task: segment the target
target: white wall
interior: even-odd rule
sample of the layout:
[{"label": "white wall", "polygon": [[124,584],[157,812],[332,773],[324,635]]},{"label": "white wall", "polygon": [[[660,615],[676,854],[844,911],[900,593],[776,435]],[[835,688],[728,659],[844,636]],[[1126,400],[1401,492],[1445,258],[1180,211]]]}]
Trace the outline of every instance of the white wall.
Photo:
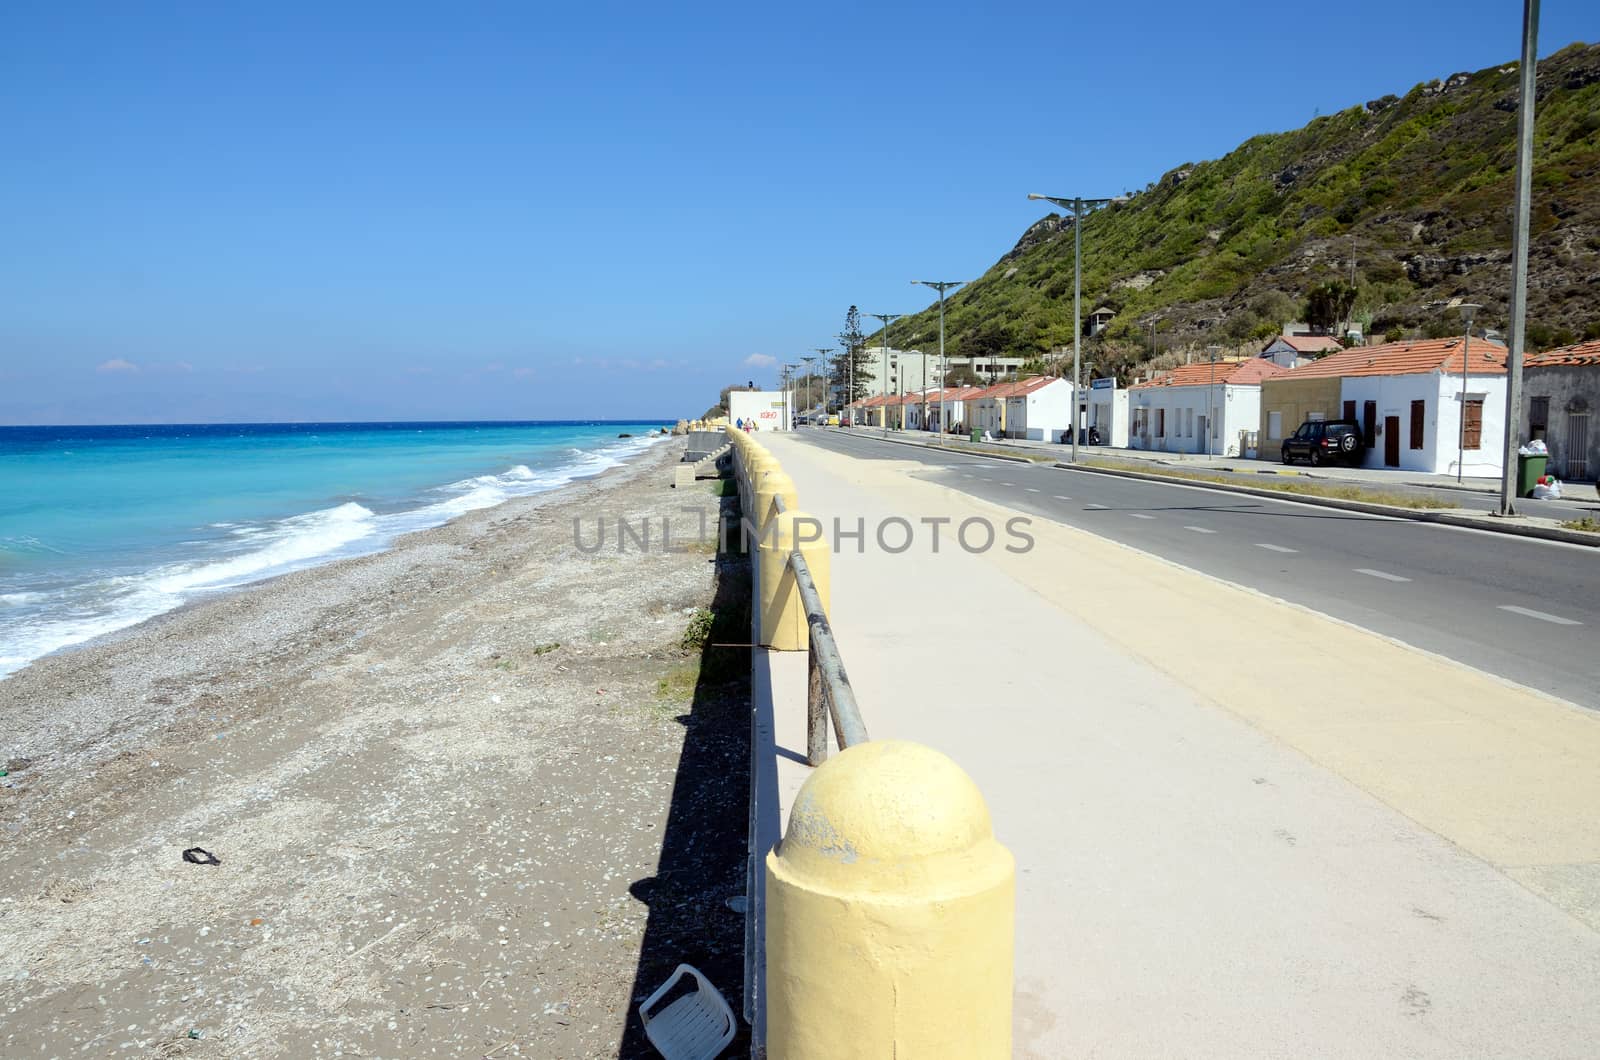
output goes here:
[{"label": "white wall", "polygon": [[[1427,373],[1397,376],[1350,377],[1341,382],[1341,401],[1355,401],[1357,422],[1362,420],[1365,401],[1375,401],[1377,418],[1372,446],[1366,453],[1363,467],[1384,468],[1384,422],[1387,417],[1399,417],[1399,468],[1434,474],[1456,474],[1459,451],[1462,382],[1461,377]],[[1506,377],[1502,375],[1469,376],[1466,391],[1469,396],[1484,398],[1480,447],[1466,451],[1463,472],[1466,477],[1498,477],[1501,472],[1504,442]],[[1419,450],[1410,448],[1411,401],[1425,400],[1424,447]]]},{"label": "white wall", "polygon": [[1013,436],[1042,441],[1059,441],[1067,430],[1071,414],[1070,384],[1061,380],[1055,380],[1027,394],[1007,399],[1006,427]]},{"label": "white wall", "polygon": [[754,419],[760,430],[788,430],[793,418],[785,412],[792,412],[792,408],[786,401],[786,394],[782,391],[732,391],[729,395],[729,422]]},{"label": "white wall", "polygon": [[[1208,451],[1203,425],[1208,413],[1208,391],[1212,392],[1210,407],[1215,423],[1210,451],[1219,456],[1239,455],[1239,431],[1259,429],[1260,387],[1255,385],[1218,386],[1190,386],[1140,388],[1129,392],[1127,419],[1131,418],[1134,409],[1148,408],[1149,438],[1129,434],[1126,444],[1132,448],[1171,452],[1203,454]],[[1166,436],[1156,435],[1157,410],[1166,410]]]}]

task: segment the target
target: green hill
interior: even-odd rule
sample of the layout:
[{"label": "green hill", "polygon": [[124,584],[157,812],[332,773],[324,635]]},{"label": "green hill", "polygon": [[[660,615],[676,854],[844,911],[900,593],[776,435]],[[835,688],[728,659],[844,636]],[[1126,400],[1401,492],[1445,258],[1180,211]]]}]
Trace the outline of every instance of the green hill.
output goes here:
[{"label": "green hill", "polygon": [[[1458,326],[1443,304],[1455,296],[1484,304],[1479,322],[1504,331],[1507,313],[1516,125],[1517,63],[1459,74],[1314,120],[1300,130],[1254,137],[1219,160],[1179,165],[1130,199],[1094,214],[1084,225],[1083,312],[1105,305],[1117,314],[1105,333],[1084,346],[1097,371],[1131,372],[1150,356],[1150,321],[1157,322],[1157,349],[1168,352],[1218,342],[1235,349],[1258,347],[1288,320],[1302,320],[1308,291],[1325,281],[1349,282],[1354,258],[1354,316],[1370,334],[1446,334]],[[1529,346],[1540,348],[1600,335],[1600,46],[1573,44],[1539,64],[1529,285]],[[953,355],[1009,354],[1041,358],[1072,341],[1072,231],[1057,214],[1030,226],[1010,252],[947,303],[947,345]],[[931,350],[937,346],[937,307],[898,321],[892,334],[896,347]]]}]

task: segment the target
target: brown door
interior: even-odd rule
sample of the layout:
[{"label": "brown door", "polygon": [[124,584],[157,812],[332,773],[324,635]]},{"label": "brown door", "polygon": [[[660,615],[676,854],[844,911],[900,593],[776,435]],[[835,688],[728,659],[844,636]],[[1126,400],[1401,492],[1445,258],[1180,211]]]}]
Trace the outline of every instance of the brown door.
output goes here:
[{"label": "brown door", "polygon": [[1365,401],[1363,409],[1363,441],[1368,450],[1375,445],[1375,431],[1377,412],[1375,401]]},{"label": "brown door", "polygon": [[1386,416],[1384,422],[1384,461],[1386,467],[1398,467],[1400,463],[1400,420],[1398,416]]}]

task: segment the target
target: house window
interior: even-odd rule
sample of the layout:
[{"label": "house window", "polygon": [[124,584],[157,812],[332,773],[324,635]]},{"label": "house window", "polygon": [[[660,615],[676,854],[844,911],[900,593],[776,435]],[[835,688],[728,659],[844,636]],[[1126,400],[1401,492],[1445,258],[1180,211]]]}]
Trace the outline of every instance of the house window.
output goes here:
[{"label": "house window", "polygon": [[1547,396],[1530,398],[1529,426],[1530,430],[1530,438],[1542,438],[1548,430],[1549,416],[1549,400]]},{"label": "house window", "polygon": [[1272,439],[1280,439],[1283,437],[1282,430],[1282,415],[1281,411],[1271,411],[1268,415],[1268,437]]},{"label": "house window", "polygon": [[1475,450],[1481,448],[1482,421],[1484,401],[1484,397],[1466,397],[1464,404],[1464,448]]},{"label": "house window", "polygon": [[1409,448],[1413,450],[1421,450],[1425,448],[1425,410],[1426,402],[1422,400],[1412,400],[1410,407],[1410,433]]},{"label": "house window", "polygon": [[1166,437],[1165,426],[1165,409],[1159,409],[1155,411],[1157,416],[1156,423],[1156,437]]},{"label": "house window", "polygon": [[1343,402],[1343,419],[1354,421],[1356,417],[1356,402],[1353,400],[1347,400]]}]

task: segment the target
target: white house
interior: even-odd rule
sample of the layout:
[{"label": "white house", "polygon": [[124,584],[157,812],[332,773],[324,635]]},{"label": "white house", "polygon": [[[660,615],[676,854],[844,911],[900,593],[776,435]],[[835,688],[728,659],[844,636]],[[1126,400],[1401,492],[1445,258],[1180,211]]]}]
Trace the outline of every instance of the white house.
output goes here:
[{"label": "white house", "polygon": [[1132,421],[1128,441],[1129,448],[1184,453],[1212,453],[1218,456],[1243,456],[1251,436],[1259,429],[1261,380],[1289,373],[1287,369],[1260,357],[1246,360],[1183,365],[1158,378],[1132,386],[1129,391],[1129,410]]},{"label": "white house", "polygon": [[1341,402],[1338,417],[1359,421],[1367,439],[1364,467],[1395,468],[1438,474],[1455,474],[1459,465],[1464,476],[1497,477],[1501,474],[1505,436],[1506,350],[1502,344],[1479,338],[1471,339],[1465,382],[1463,378],[1463,337],[1391,343],[1342,351],[1296,369],[1282,378],[1286,381],[1338,378]]},{"label": "white house", "polygon": [[1032,440],[1061,441],[1067,434],[1071,418],[1071,386],[1067,381],[1058,377],[1039,376],[1026,379],[1009,385],[1003,399],[1005,403],[1004,431],[1007,437]]},{"label": "white house", "polygon": [[1123,448],[1128,447],[1129,425],[1128,413],[1129,405],[1129,391],[1116,387],[1116,378],[1112,376],[1091,380],[1088,395],[1088,421],[1086,427],[1093,427],[1097,430],[1101,444]]},{"label": "white house", "polygon": [[1343,345],[1336,339],[1330,336],[1296,335],[1284,335],[1276,336],[1261,352],[1259,356],[1286,368],[1294,368],[1311,361],[1320,356],[1343,350]]}]

